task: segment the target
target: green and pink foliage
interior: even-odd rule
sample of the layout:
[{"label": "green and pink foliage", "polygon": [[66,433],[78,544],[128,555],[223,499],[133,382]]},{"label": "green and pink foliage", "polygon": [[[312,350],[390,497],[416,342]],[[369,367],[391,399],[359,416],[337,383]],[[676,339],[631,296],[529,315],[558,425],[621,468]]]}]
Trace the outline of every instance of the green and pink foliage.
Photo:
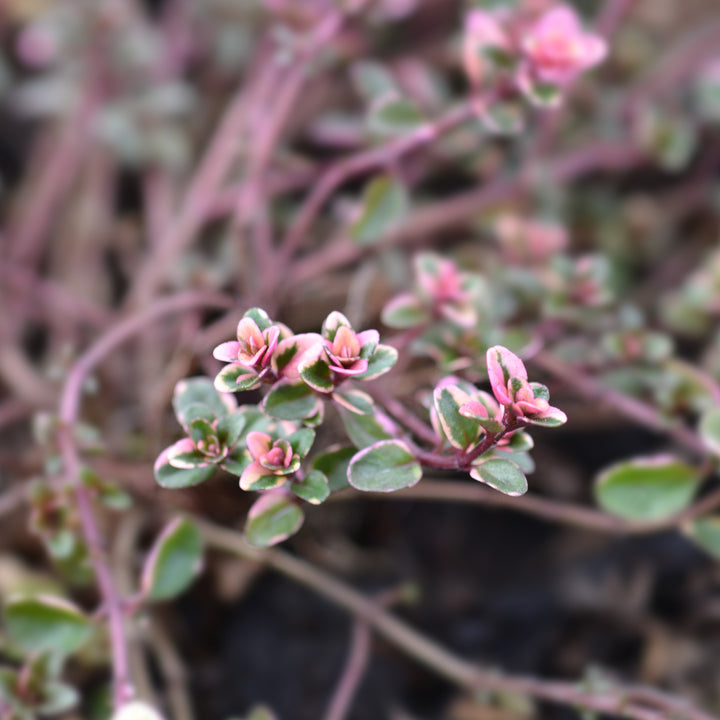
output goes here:
[{"label": "green and pink foliage", "polygon": [[516,418],[531,424],[555,427],[564,424],[567,420],[565,413],[549,404],[549,393],[546,387],[538,383],[529,383],[527,371],[521,359],[506,348],[499,346],[488,348],[487,356],[488,375],[493,393],[498,402],[514,414]]},{"label": "green and pink foliage", "polygon": [[141,595],[146,600],[155,602],[169,600],[183,593],[201,571],[203,566],[203,545],[199,531],[189,520],[179,517],[169,523],[158,536],[145,559],[140,584]]},{"label": "green and pink foliage", "polygon": [[248,513],[245,531],[246,537],[251,544],[260,547],[268,547],[279,543],[298,532],[304,521],[304,515],[302,510],[295,499],[282,489],[264,492],[255,502]]},{"label": "green and pink foliage", "polygon": [[553,257],[567,249],[569,242],[568,230],[561,224],[554,221],[538,218],[528,218],[510,213],[503,213],[494,221],[494,229],[498,239],[503,258],[507,262],[514,265],[522,265],[535,266],[539,268]]},{"label": "green and pink foliage", "polygon": [[215,387],[221,392],[233,392],[253,389],[263,382],[273,382],[278,376],[273,372],[272,361],[280,342],[293,335],[291,330],[284,325],[272,322],[264,309],[254,308],[245,313],[237,328],[237,340],[223,343],[214,349],[213,357],[229,364],[222,369],[215,379]]},{"label": "green and pink foliage", "polygon": [[522,36],[520,43],[522,58],[517,74],[518,85],[533,103],[553,106],[560,102],[560,96],[557,90],[566,87],[579,75],[602,62],[608,54],[606,41],[598,35],[584,31],[577,12],[570,6],[561,4],[551,8],[540,17]]},{"label": "green and pink foliage", "polygon": [[319,393],[329,393],[348,378],[359,380],[371,380],[389,371],[397,360],[397,351],[390,346],[379,344],[379,334],[375,329],[356,333],[348,320],[342,313],[334,311],[325,319],[319,341],[308,348],[303,354],[299,364],[299,373],[302,380]]},{"label": "green and pink foliage", "polygon": [[301,462],[309,451],[315,436],[314,431],[309,428],[302,428],[285,437],[274,437],[267,433],[255,431],[248,433],[246,440],[248,453],[251,461],[240,476],[240,487],[245,490],[265,490],[274,488],[283,484],[299,470]]},{"label": "green and pink foliage", "polygon": [[532,472],[534,466],[527,452],[533,447],[532,439],[519,428],[517,419],[487,393],[456,377],[449,377],[442,380],[434,390],[431,412],[431,422],[437,434],[445,439],[457,453],[457,466],[469,471],[471,477],[509,495],[520,495],[527,491],[526,473]]},{"label": "green and pink foliage", "polygon": [[391,328],[410,328],[438,321],[446,321],[462,328],[472,328],[478,322],[478,308],[486,286],[480,274],[461,272],[453,261],[439,256],[433,253],[419,253],[414,259],[415,287],[413,293],[404,293],[392,299],[383,309],[382,321]]},{"label": "green and pink foliage", "polygon": [[525,2],[516,7],[475,8],[466,15],[464,32],[463,57],[465,71],[478,96],[478,108],[483,114],[487,109],[487,103],[482,96],[503,77],[532,104],[542,107],[555,107],[562,101],[563,91],[581,74],[601,63],[608,54],[606,41],[597,34],[585,31],[576,10],[568,4],[538,3]]},{"label": "green and pink foliage", "polygon": [[[443,379],[435,388],[433,394],[433,405],[430,413],[432,425],[439,437],[445,438],[452,447],[458,450],[467,451],[473,448],[484,433],[483,422],[489,422],[495,432],[501,431],[504,426],[496,417],[498,413],[487,409],[481,400],[479,391],[467,382],[455,377],[449,377]],[[478,406],[482,406],[485,414],[482,420],[478,420],[475,416],[462,413],[461,408],[469,405],[476,415],[481,415],[482,411]],[[498,408],[497,403],[492,403]]]},{"label": "green and pink foliage", "polygon": [[394,492],[414,485],[422,478],[422,468],[412,452],[405,443],[400,440],[389,439],[380,441],[367,447],[355,454],[348,466],[348,478],[350,483],[355,489],[371,492]]},{"label": "green and pink foliage", "polygon": [[177,383],[173,399],[173,404],[177,418],[187,435],[163,451],[156,461],[154,469],[156,479],[160,485],[171,488],[186,487],[199,484],[210,478],[218,466],[230,469],[237,460],[236,448],[246,428],[247,418],[243,408],[238,408],[234,396],[219,393],[208,378],[193,378]]}]

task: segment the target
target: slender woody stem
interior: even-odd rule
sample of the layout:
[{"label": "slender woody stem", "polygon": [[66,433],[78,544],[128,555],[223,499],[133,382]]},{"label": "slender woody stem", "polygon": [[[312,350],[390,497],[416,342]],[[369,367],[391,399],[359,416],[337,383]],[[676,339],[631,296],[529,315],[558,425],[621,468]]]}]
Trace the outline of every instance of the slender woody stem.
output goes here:
[{"label": "slender woody stem", "polygon": [[708,713],[676,698],[646,688],[616,686],[595,691],[579,683],[549,681],[531,677],[511,676],[489,670],[459,657],[413,628],[352,588],[305,561],[279,550],[260,550],[251,546],[237,532],[214,525],[199,518],[194,518],[209,546],[262,563],[306,586],[352,613],[413,658],[447,680],[470,691],[486,690],[528,695],[537,699],[636,720],[667,720],[668,716],[681,717],[687,720],[718,720]]},{"label": "slender woody stem", "polygon": [[89,373],[116,347],[155,321],[167,315],[199,307],[229,307],[233,304],[224,296],[201,293],[190,293],[174,296],[158,302],[149,309],[129,317],[111,328],[74,363],[65,382],[61,396],[59,413],[62,425],[59,440],[66,476],[74,488],[83,533],[87,546],[90,559],[108,619],[113,665],[114,704],[117,709],[135,694],[130,678],[129,662],[124,627],[124,615],[122,601],[106,557],[104,540],[92,507],[91,497],[80,475],[80,458],[75,439],[75,425],[78,418],[83,384]]},{"label": "slender woody stem", "polygon": [[695,454],[703,457],[707,455],[707,449],[699,436],[687,427],[673,423],[665,419],[656,408],[624,394],[614,389],[562,362],[547,352],[541,352],[530,358],[529,362],[534,363],[576,390],[587,398],[613,407],[636,422],[658,432],[666,434]]},{"label": "slender woody stem", "polygon": [[351,178],[375,168],[383,166],[412,151],[430,143],[462,124],[472,116],[472,107],[469,102],[453,109],[433,123],[426,124],[407,135],[375,148],[361,151],[340,161],[331,167],[321,176],[304,204],[299,211],[283,241],[280,252],[280,263],[286,265],[305,238],[316,216],[335,191]]}]

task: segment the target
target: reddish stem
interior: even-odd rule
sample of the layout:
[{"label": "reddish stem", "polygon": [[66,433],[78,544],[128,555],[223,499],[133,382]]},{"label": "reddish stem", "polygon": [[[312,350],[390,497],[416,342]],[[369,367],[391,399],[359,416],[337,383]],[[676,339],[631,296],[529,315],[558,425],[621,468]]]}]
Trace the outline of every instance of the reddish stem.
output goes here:
[{"label": "reddish stem", "polygon": [[117,709],[133,695],[124,625],[123,601],[119,593],[105,555],[104,540],[92,507],[91,497],[80,476],[80,459],[75,440],[75,427],[79,414],[83,383],[91,371],[120,344],[140,332],[151,323],[167,315],[199,307],[230,307],[232,303],[223,296],[193,293],[174,296],[158,302],[148,309],[130,317],[111,328],[75,362],[66,379],[61,396],[59,413],[62,427],[58,437],[67,479],[74,488],[83,534],[108,620],[113,663],[114,704]]}]

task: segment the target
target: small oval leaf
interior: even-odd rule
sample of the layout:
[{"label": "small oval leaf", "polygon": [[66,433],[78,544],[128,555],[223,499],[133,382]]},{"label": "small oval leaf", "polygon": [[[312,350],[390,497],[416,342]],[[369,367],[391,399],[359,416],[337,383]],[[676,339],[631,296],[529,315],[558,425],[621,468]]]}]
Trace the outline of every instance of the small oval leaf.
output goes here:
[{"label": "small oval leaf", "polygon": [[596,499],[601,507],[609,513],[631,520],[648,521],[660,520],[670,517],[686,508],[693,501],[701,480],[697,469],[671,456],[659,456],[647,458],[637,458],[633,461],[617,464],[608,469],[597,478],[595,488]]},{"label": "small oval leaf", "polygon": [[181,469],[171,466],[168,460],[168,447],[158,458],[154,467],[154,475],[157,482],[160,486],[169,489],[180,489],[194,486],[206,481],[214,474],[216,469],[214,465],[210,465],[203,467],[197,467],[189,469]]},{"label": "small oval leaf", "polygon": [[333,446],[327,450],[324,454],[318,456],[313,460],[312,468],[319,471],[327,477],[329,489],[331,493],[346,489],[349,485],[347,475],[348,465],[358,450],[354,447],[350,446]]},{"label": "small oval leaf", "polygon": [[398,353],[396,349],[387,345],[379,345],[368,361],[368,368],[361,374],[354,377],[359,380],[367,380],[374,379],[387,372],[395,365],[398,359]]},{"label": "small oval leaf", "polygon": [[716,456],[720,456],[720,409],[716,408],[712,408],[704,413],[700,419],[699,430],[701,436],[708,449]]},{"label": "small oval leaf", "polygon": [[153,601],[168,600],[184,592],[201,570],[203,554],[202,540],[199,531],[190,521],[184,518],[177,518],[168,524],[157,539],[147,557],[142,574],[141,585],[143,595],[148,599]]},{"label": "small oval leaf", "polygon": [[76,651],[89,639],[92,632],[91,620],[76,606],[63,598],[45,595],[17,597],[9,600],[5,606],[4,617],[8,634],[15,644],[27,652],[35,653],[50,652],[68,655]]},{"label": "small oval leaf", "polygon": [[274,385],[262,403],[262,410],[272,417],[284,420],[301,420],[311,415],[316,411],[317,399],[311,387],[304,383],[290,383],[286,381],[280,381]]},{"label": "small oval leaf", "polygon": [[522,470],[514,463],[508,460],[498,458],[494,458],[486,461],[472,469],[470,473],[471,477],[490,486],[506,495],[517,496],[525,494],[528,488],[527,480]]},{"label": "small oval leaf", "polygon": [[297,532],[302,525],[304,518],[302,510],[294,500],[283,492],[278,493],[266,493],[257,500],[249,511],[245,531],[248,542],[257,547],[266,547],[278,544]]},{"label": "small oval leaf", "polygon": [[355,455],[348,466],[348,478],[351,485],[359,490],[371,492],[392,492],[413,486],[419,481],[422,475],[421,467],[405,444],[398,440],[384,440],[362,450]]},{"label": "small oval leaf", "polygon": [[294,494],[304,500],[312,504],[317,505],[325,501],[329,496],[330,492],[327,477],[321,472],[317,470],[311,470],[301,482],[295,482],[291,485],[291,489]]},{"label": "small oval leaf", "polygon": [[683,529],[684,533],[700,547],[713,557],[720,560],[720,516],[716,515],[712,515],[696,519]]},{"label": "small oval leaf", "polygon": [[235,403],[232,397],[220,395],[210,379],[205,377],[194,377],[179,381],[175,387],[172,403],[177,417],[182,423],[186,412],[192,409],[192,405],[202,405],[206,407],[217,417],[221,417],[234,409]]},{"label": "small oval leaf", "polygon": [[377,177],[366,186],[362,201],[362,211],[360,217],[351,228],[351,235],[358,244],[367,245],[375,243],[401,223],[407,214],[409,207],[409,201],[407,191],[403,185],[392,177],[386,175]]},{"label": "small oval leaf", "polygon": [[475,444],[480,434],[479,424],[475,419],[460,415],[460,408],[468,399],[466,394],[458,388],[451,386],[437,387],[433,394],[433,401],[443,432],[452,446],[461,450],[466,450]]}]

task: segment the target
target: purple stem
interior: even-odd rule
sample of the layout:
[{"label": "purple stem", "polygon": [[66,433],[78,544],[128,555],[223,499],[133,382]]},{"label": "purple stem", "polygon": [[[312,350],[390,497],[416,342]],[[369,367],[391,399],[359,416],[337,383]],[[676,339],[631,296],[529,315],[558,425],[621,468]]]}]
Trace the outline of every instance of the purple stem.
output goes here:
[{"label": "purple stem", "polygon": [[636,422],[660,433],[668,435],[694,453],[704,458],[707,454],[707,449],[699,436],[685,426],[672,423],[665,419],[656,408],[618,391],[562,362],[548,353],[542,352],[527,360],[548,372],[576,390],[590,400],[611,406]]},{"label": "purple stem", "polygon": [[112,653],[113,673],[114,704],[117,709],[133,696],[124,626],[123,604],[105,555],[104,541],[92,507],[91,497],[80,476],[80,457],[75,443],[74,430],[79,414],[83,383],[90,372],[119,345],[145,328],[151,323],[167,315],[199,307],[231,307],[232,303],[227,297],[202,293],[190,293],[175,296],[159,301],[148,309],[128,318],[111,328],[74,363],[65,382],[61,396],[59,413],[62,426],[59,435],[59,442],[67,478],[74,488],[83,532],[91,562],[108,620]]},{"label": "purple stem", "polygon": [[308,198],[300,209],[282,242],[280,253],[280,265],[284,267],[304,240],[316,216],[337,189],[350,179],[365,172],[390,164],[402,156],[432,142],[472,117],[473,110],[470,102],[453,109],[433,123],[426,124],[405,136],[391,141],[383,146],[361,151],[342,160],[328,169],[318,180]]},{"label": "purple stem", "polygon": [[368,663],[370,647],[371,634],[370,629],[366,622],[356,619],[353,623],[350,652],[339,683],[333,695],[324,720],[342,720],[346,717],[363,676]]},{"label": "purple stem", "polygon": [[[421,207],[400,227],[386,236],[382,241],[384,247],[415,244],[426,241],[433,233],[462,225],[488,208],[506,201],[533,186],[541,171],[543,179],[557,183],[568,182],[590,171],[619,170],[636,166],[644,157],[633,144],[625,141],[601,142],[571,151],[542,166],[534,164],[524,165],[515,173],[497,179],[482,187]],[[369,251],[346,238],[339,238],[321,249],[296,263],[293,274],[286,279],[293,284],[287,291],[303,285],[309,280],[356,261]]]}]

